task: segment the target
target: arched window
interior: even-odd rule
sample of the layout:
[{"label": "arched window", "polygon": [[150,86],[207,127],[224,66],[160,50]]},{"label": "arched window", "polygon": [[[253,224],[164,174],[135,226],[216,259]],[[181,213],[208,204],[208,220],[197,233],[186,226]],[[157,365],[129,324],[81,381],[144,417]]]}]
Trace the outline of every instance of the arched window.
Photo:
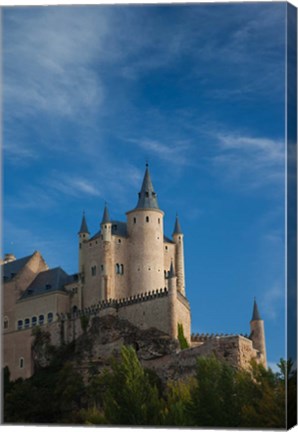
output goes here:
[{"label": "arched window", "polygon": [[146,222],[149,222],[149,216],[146,216]]},{"label": "arched window", "polygon": [[76,305],[75,304],[72,308],[73,315],[74,314],[76,313],[78,309]]},{"label": "arched window", "polygon": [[30,320],[31,319],[27,318],[25,320],[25,329],[26,329],[30,327]]},{"label": "arched window", "polygon": [[120,266],[120,274],[122,274],[123,276],[124,272],[124,266],[122,263]]},{"label": "arched window", "polygon": [[92,276],[96,276],[96,266],[92,266],[91,269],[91,274]]},{"label": "arched window", "polygon": [[17,327],[18,330],[21,330],[23,327],[23,320],[18,320]]},{"label": "arched window", "polygon": [[115,267],[116,273],[116,274],[120,274],[120,265],[117,263]]},{"label": "arched window", "polygon": [[160,218],[158,218],[158,224],[160,224]]},{"label": "arched window", "polygon": [[47,315],[47,319],[48,323],[51,323],[53,320],[53,313],[51,312],[50,311]]},{"label": "arched window", "polygon": [[134,220],[134,224],[136,224],[136,217],[134,217],[133,222]]},{"label": "arched window", "polygon": [[9,321],[7,316],[5,316],[3,322],[3,327],[4,329],[8,329]]},{"label": "arched window", "polygon": [[35,315],[33,318],[32,316],[31,324],[32,322],[32,326],[36,326],[37,324],[37,318]]},{"label": "arched window", "polygon": [[44,324],[44,315],[39,315],[39,324],[42,325]]},{"label": "arched window", "polygon": [[25,358],[21,357],[19,359],[19,368],[23,368],[24,366],[24,359]]}]

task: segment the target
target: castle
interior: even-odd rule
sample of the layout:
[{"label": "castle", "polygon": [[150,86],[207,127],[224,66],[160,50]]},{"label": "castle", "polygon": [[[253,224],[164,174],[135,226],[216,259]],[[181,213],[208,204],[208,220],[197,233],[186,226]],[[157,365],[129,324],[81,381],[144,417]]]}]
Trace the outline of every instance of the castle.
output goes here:
[{"label": "castle", "polygon": [[[27,378],[34,372],[34,363],[32,357],[32,327],[41,326],[50,332],[52,343],[57,345],[62,342],[70,342],[82,333],[80,318],[84,315],[91,316],[115,315],[120,319],[126,319],[140,329],[156,328],[174,339],[178,339],[178,326],[191,347],[196,348],[212,346],[214,351],[214,341],[205,335],[191,335],[191,319],[190,306],[186,297],[184,261],[183,233],[177,215],[171,240],[164,235],[164,213],[159,207],[156,193],[153,187],[147,164],[136,207],[126,213],[126,222],[111,220],[107,205],[105,205],[99,231],[91,236],[84,213],[78,235],[78,273],[69,276],[61,267],[50,269],[38,251],[29,256],[16,260],[12,254],[7,254],[2,264],[3,294],[3,366],[9,366],[12,379],[20,377]],[[266,353],[264,327],[255,301],[251,324],[251,333],[249,337],[233,335],[234,347],[237,347],[237,362],[241,365],[253,358],[266,366]],[[227,335],[216,336],[222,346],[226,348],[229,341]]]}]

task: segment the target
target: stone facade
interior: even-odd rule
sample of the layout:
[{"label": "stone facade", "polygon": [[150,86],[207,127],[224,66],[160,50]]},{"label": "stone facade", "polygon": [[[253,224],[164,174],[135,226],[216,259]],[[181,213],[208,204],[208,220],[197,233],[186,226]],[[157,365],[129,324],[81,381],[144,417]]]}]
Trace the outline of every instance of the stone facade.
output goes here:
[{"label": "stone facade", "polygon": [[[186,298],[183,235],[179,221],[176,217],[172,239],[164,235],[164,212],[160,210],[147,165],[143,182],[136,207],[126,213],[126,222],[111,219],[106,205],[98,231],[91,237],[84,214],[78,236],[78,273],[68,276],[61,268],[49,269],[39,252],[35,252],[32,256],[17,260],[11,255],[7,255],[2,265],[3,275],[4,304],[3,325],[4,340],[3,366],[9,366],[12,379],[31,376],[34,364],[31,351],[32,339],[32,328],[39,325],[50,332],[52,343],[56,345],[73,341],[82,335],[82,317],[102,319],[107,316],[126,321],[143,331],[155,328],[167,335],[172,340],[178,340],[178,325],[182,325],[186,341],[199,352],[210,352],[214,349],[220,352],[230,343],[228,339],[204,340],[200,337],[191,337],[191,314],[189,302]],[[263,324],[258,313],[255,309],[251,325],[251,338],[236,337],[232,351],[237,353],[235,362],[246,368],[248,359],[254,357],[266,364],[265,340]]]}]

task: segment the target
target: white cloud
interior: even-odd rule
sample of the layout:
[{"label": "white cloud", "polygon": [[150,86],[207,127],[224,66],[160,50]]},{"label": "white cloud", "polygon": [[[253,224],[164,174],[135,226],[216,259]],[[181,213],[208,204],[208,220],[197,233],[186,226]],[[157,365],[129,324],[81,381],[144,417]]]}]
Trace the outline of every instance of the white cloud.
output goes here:
[{"label": "white cloud", "polygon": [[239,183],[254,188],[270,184],[280,184],[282,187],[284,183],[284,167],[285,149],[283,141],[259,137],[252,137],[240,135],[235,135],[227,133],[220,133],[214,136],[217,140],[219,152],[211,158],[212,163],[215,169],[229,181],[239,180]]},{"label": "white cloud", "polygon": [[261,309],[266,317],[271,320],[277,319],[278,315],[278,310],[281,310],[281,304],[284,309],[285,293],[284,284],[277,281],[266,291],[265,290],[261,303]]},{"label": "white cloud", "polygon": [[63,194],[74,197],[81,197],[85,194],[93,196],[102,196],[102,194],[99,186],[90,181],[85,178],[81,177],[75,177],[63,175],[56,174],[53,178],[49,179],[47,183],[48,187],[57,191]]}]

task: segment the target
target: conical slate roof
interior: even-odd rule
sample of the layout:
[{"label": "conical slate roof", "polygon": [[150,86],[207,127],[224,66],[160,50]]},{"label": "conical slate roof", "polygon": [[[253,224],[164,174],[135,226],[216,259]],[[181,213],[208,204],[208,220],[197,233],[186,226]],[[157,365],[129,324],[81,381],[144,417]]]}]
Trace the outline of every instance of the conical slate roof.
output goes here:
[{"label": "conical slate roof", "polygon": [[173,261],[171,261],[171,264],[169,273],[168,277],[170,278],[175,277],[175,273],[173,263]]},{"label": "conical slate roof", "polygon": [[182,234],[182,232],[180,224],[178,217],[178,215],[176,215],[176,219],[174,228],[173,235],[176,234]]},{"label": "conical slate roof", "polygon": [[104,223],[109,223],[111,222],[109,213],[108,208],[106,203],[105,206],[103,214],[102,223],[101,221],[102,225]]},{"label": "conical slate roof", "polygon": [[147,163],[146,165],[146,169],[143,181],[141,190],[139,194],[139,197],[138,202],[136,208],[139,209],[159,209],[157,198],[157,194],[155,192],[153,187],[149,170],[148,165]]},{"label": "conical slate roof", "polygon": [[253,313],[251,321],[261,320],[260,314],[258,308],[256,301],[256,299],[254,299]]},{"label": "conical slate roof", "polygon": [[83,214],[81,226],[79,232],[79,234],[84,233],[88,233],[89,235],[89,231],[87,225],[85,216],[85,212],[83,212]]}]

